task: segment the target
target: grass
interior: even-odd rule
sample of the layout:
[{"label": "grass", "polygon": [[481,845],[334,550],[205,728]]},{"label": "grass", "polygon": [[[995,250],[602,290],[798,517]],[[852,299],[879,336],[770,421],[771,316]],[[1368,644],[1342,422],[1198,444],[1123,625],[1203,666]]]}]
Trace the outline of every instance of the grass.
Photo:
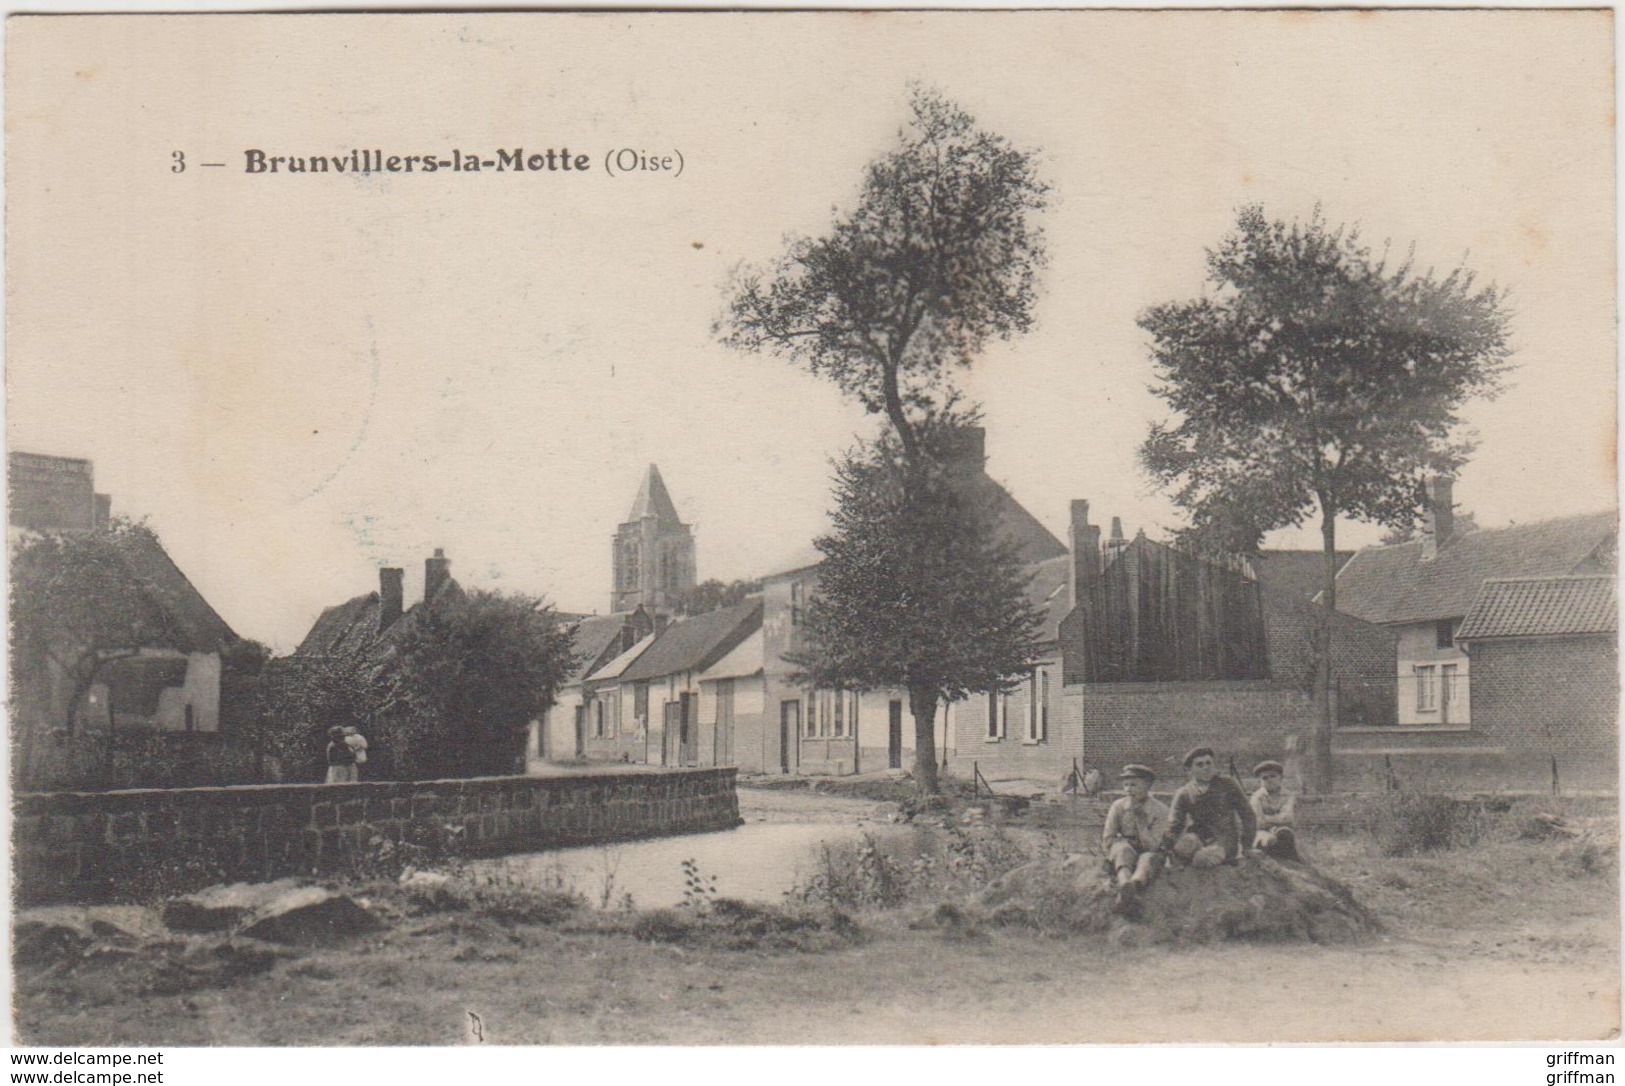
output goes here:
[{"label": "grass", "polygon": [[[105,956],[70,969],[19,966],[14,978],[16,1029],[35,1044],[466,1044],[468,1012],[480,1014],[488,1043],[801,1043],[939,1041],[1287,1040],[1599,1036],[1618,1022],[1618,853],[1608,818],[1589,822],[1545,806],[1523,804],[1486,819],[1474,845],[1391,857],[1374,836],[1308,834],[1304,851],[1384,920],[1384,935],[1358,947],[1240,945],[1160,951],[978,920],[957,903],[999,872],[1026,858],[1066,851],[1054,837],[1012,824],[922,829],[829,851],[795,900],[778,905],[738,902],[700,891],[686,907],[662,910],[594,907],[612,894],[517,882],[500,873],[368,882],[355,888],[391,919],[391,930],[331,947],[234,964],[197,984],[197,950],[155,973],[134,956]],[[1542,815],[1562,817],[1580,836],[1554,835]],[[1166,992],[1183,984],[1193,995],[1169,1008]],[[1405,1016],[1392,1015],[1395,991],[1405,992]],[[1073,825],[1067,841],[1087,842],[1089,830]]]}]

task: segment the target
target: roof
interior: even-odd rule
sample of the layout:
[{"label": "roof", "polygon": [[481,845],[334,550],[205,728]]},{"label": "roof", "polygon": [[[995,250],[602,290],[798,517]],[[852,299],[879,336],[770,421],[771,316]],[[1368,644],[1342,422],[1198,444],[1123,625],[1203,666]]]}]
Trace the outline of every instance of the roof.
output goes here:
[{"label": "roof", "polygon": [[1362,549],[1344,566],[1337,579],[1337,610],[1379,624],[1419,622],[1464,616],[1471,608],[1486,580],[1559,577],[1577,573],[1612,571],[1612,543],[1617,535],[1617,513],[1608,511],[1497,529],[1473,531],[1449,539],[1433,560],[1422,560],[1422,541]]},{"label": "roof", "polygon": [[713,680],[748,677],[761,673],[764,667],[765,645],[762,631],[759,627],[714,664],[710,666],[698,677],[702,680]]},{"label": "roof", "polygon": [[1614,633],[1618,630],[1616,577],[1610,575],[1568,577],[1487,580],[1456,635],[1459,640]]},{"label": "roof", "polygon": [[1063,555],[1033,565],[1028,569],[1031,576],[1026,592],[1026,598],[1031,605],[1042,610],[1044,619],[1036,637],[1040,642],[1058,640],[1060,623],[1072,608],[1070,585],[1070,556]]},{"label": "roof", "polygon": [[143,532],[134,532],[121,536],[118,553],[125,566],[140,583],[144,592],[172,619],[180,642],[173,647],[188,652],[213,652],[238,640],[237,636],[176,565],[154,535]]},{"label": "roof", "polygon": [[[1324,587],[1324,552],[1320,550],[1266,550],[1250,559],[1255,576],[1262,586],[1270,591],[1289,592],[1311,598],[1321,593]],[[1354,555],[1354,551],[1334,551],[1335,569],[1340,571]]]},{"label": "roof", "polygon": [[1067,547],[1004,488],[982,470],[969,475],[972,493],[990,501],[1001,538],[1014,545],[1019,561],[1032,564],[1067,555]]},{"label": "roof", "polygon": [[[398,638],[410,624],[408,620],[429,601],[420,601],[409,608],[385,631],[379,632],[379,594],[375,590],[324,610],[294,651],[294,655],[341,655],[370,651],[381,642]],[[462,594],[463,590],[455,579],[448,579],[437,591],[434,600],[449,599]]]},{"label": "roof", "polygon": [[578,663],[564,685],[575,685],[582,682],[603,663],[605,654],[617,644],[626,624],[626,616],[623,612],[609,615],[588,617],[577,624],[573,647]]},{"label": "roof", "polygon": [[650,463],[627,519],[628,522],[635,522],[647,517],[655,517],[662,521],[679,523],[680,519],[656,465]]},{"label": "roof", "polygon": [[658,635],[651,633],[588,675],[586,680],[597,682],[618,679],[625,671],[653,642]]},{"label": "roof", "polygon": [[689,671],[700,671],[715,663],[762,625],[762,596],[753,596],[739,604],[668,625],[655,640],[620,676],[623,682],[649,679]]}]

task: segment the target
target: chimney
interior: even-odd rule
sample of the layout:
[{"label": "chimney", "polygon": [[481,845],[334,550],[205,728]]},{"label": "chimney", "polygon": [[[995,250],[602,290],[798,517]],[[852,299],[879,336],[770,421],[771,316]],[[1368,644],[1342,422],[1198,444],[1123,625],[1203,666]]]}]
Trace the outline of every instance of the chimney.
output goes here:
[{"label": "chimney", "polygon": [[379,629],[380,634],[386,630],[401,617],[404,609],[404,568],[385,567],[379,570],[380,579],[379,600],[380,600]]},{"label": "chimney", "polygon": [[985,449],[986,430],[979,426],[968,426],[959,429],[954,435],[949,454],[950,463],[956,469],[967,472],[979,472],[984,469],[986,460]]},{"label": "chimney", "polygon": [[1100,528],[1089,524],[1089,504],[1087,500],[1075,499],[1070,503],[1069,548],[1071,552],[1070,583],[1071,603],[1075,607],[1080,605],[1088,588],[1100,576]]},{"label": "chimney", "polygon": [[104,530],[109,527],[111,516],[111,496],[107,494],[93,494],[94,512],[93,516],[95,529]]},{"label": "chimney", "polygon": [[1124,535],[1120,517],[1114,516],[1111,522],[1110,536],[1106,546],[1107,553],[1115,557],[1119,554],[1128,546],[1128,542]]},{"label": "chimney", "polygon": [[425,602],[433,600],[450,579],[450,561],[444,555],[443,548],[436,548],[433,556],[425,561],[425,573],[424,596]]},{"label": "chimney", "polygon": [[1449,542],[1453,532],[1453,480],[1450,476],[1432,475],[1424,481],[1426,508],[1423,521],[1422,544],[1422,561],[1432,561]]}]

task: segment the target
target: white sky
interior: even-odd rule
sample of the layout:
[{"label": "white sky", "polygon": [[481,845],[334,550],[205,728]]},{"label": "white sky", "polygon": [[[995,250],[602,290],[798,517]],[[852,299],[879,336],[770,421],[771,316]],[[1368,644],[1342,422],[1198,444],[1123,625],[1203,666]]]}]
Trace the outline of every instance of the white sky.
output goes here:
[{"label": "white sky", "polygon": [[[1607,13],[1004,14],[1000,15],[219,17],[19,21],[8,24],[8,440],[10,448],[91,458],[117,512],[148,516],[183,569],[238,632],[290,650],[322,608],[375,587],[377,565],[406,565],[411,601],[432,547],[444,547],[463,583],[544,594],[568,610],[607,609],[611,536],[652,460],[698,535],[700,577],[759,576],[803,551],[826,522],[829,458],[875,424],[828,386],[771,359],[732,355],[709,336],[729,267],[774,256],[786,231],[821,232],[905,118],[908,79],[933,83],[1016,144],[1038,149],[1055,204],[1044,220],[1052,251],[1036,331],[981,358],[966,387],[987,408],[989,471],[1061,537],[1071,497],[1155,534],[1178,518],[1135,467],[1135,446],[1160,416],[1137,311],[1202,290],[1203,255],[1250,200],[1277,217],[1324,213],[1442,267],[1459,259],[1513,291],[1517,372],[1502,399],[1470,410],[1482,447],[1457,484],[1457,501],[1485,527],[1610,507],[1615,488],[1613,32]],[[596,160],[587,176],[249,177],[241,172],[243,148],[309,155],[370,146],[401,154],[515,147],[583,150]],[[625,146],[683,152],[683,177],[606,178],[603,152]],[[1381,530],[1345,524],[1342,543],[1373,543]],[[1272,546],[1319,546],[1309,531],[1272,537]],[[171,150],[185,148],[192,170],[170,174]]]}]

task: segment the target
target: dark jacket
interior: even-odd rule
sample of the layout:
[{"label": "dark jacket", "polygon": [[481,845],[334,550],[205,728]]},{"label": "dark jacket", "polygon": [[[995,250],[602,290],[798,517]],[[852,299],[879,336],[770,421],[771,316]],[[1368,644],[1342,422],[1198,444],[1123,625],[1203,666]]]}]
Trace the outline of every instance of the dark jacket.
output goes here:
[{"label": "dark jacket", "polygon": [[327,764],[331,766],[336,765],[352,765],[356,763],[355,752],[344,740],[329,741],[326,752]]},{"label": "dark jacket", "polygon": [[1163,838],[1163,848],[1171,847],[1187,829],[1207,844],[1222,843],[1229,858],[1238,855],[1242,847],[1250,847],[1257,830],[1256,816],[1248,799],[1237,782],[1227,776],[1214,776],[1205,791],[1199,791],[1195,781],[1188,782],[1174,794],[1167,828]]}]

